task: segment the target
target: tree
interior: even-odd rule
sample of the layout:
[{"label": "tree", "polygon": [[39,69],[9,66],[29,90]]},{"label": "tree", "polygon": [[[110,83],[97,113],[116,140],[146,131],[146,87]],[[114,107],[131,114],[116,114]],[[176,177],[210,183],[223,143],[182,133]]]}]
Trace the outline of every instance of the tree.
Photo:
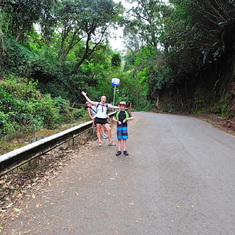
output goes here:
[{"label": "tree", "polygon": [[129,2],[138,4],[135,6],[130,9],[128,17],[132,20],[128,20],[124,29],[125,37],[131,40],[128,40],[128,44],[133,50],[133,47],[138,50],[141,46],[145,45],[149,45],[155,47],[155,48],[160,47],[160,42],[159,38],[161,34],[160,34],[163,29],[163,18],[168,15],[169,7],[164,4],[161,0],[129,0]]},{"label": "tree", "polygon": [[38,22],[43,15],[47,10],[48,8],[50,9],[55,4],[56,0],[40,0],[42,1],[34,0],[12,0],[6,1],[6,0],[2,2],[3,13],[4,11],[3,18],[4,23],[3,32],[8,36],[13,36],[17,41],[19,40],[23,42],[27,39],[27,33],[28,33],[33,30],[33,24]]},{"label": "tree", "polygon": [[108,29],[119,21],[122,13],[123,13],[123,9],[121,4],[117,4],[110,0],[82,0],[69,0],[61,2],[57,12],[57,18],[59,23],[57,27],[61,34],[59,45],[59,56],[58,54],[59,61],[66,61],[67,56],[75,46],[79,44],[80,48],[75,53],[76,57],[76,61],[74,66],[74,70],[77,70],[86,59],[96,50],[98,46],[102,44],[108,35]]},{"label": "tree", "polygon": [[178,0],[169,1],[174,4],[172,15],[167,18],[165,22],[165,31],[162,37],[163,41],[168,41],[169,45],[169,53],[167,56],[168,63],[172,69],[174,75],[181,76],[185,74],[195,73],[204,67],[208,66],[212,63],[220,58],[223,53],[231,47],[232,41],[232,35],[234,31],[234,21],[235,7],[233,1],[229,1],[215,0],[211,1],[207,0],[203,1],[185,0],[180,1]]},{"label": "tree", "polygon": [[0,56],[2,52],[4,47],[3,36],[2,27],[3,17],[1,9],[0,10]]},{"label": "tree", "polygon": [[155,101],[158,96],[158,91],[162,89],[165,84],[170,82],[170,75],[169,77],[170,72],[167,66],[166,62],[164,58],[164,53],[161,51],[156,49],[149,45],[141,48],[138,52],[136,52],[131,56],[132,53],[130,53],[126,56],[127,60],[125,65],[128,69],[129,63],[133,64],[129,67],[133,68],[132,73],[133,78],[136,82],[138,81],[145,89],[146,95],[150,101]]},{"label": "tree", "polygon": [[162,34],[163,34],[165,25],[163,23],[168,16],[171,15],[172,10],[170,6],[165,5],[161,0],[130,0],[131,3],[136,3],[136,6],[130,10],[129,17],[131,16],[131,20],[127,21],[125,28],[125,35],[129,50],[126,56],[125,70],[132,70],[132,75],[136,82],[138,81],[145,89],[145,93],[148,98],[154,102],[157,98],[157,90],[161,89],[165,83],[169,82],[169,70],[167,67],[163,52],[162,52],[164,48],[167,52],[168,45],[167,41],[162,40]]},{"label": "tree", "polygon": [[121,57],[120,53],[114,53],[111,59],[111,62],[112,66],[116,67],[120,67],[121,65]]}]

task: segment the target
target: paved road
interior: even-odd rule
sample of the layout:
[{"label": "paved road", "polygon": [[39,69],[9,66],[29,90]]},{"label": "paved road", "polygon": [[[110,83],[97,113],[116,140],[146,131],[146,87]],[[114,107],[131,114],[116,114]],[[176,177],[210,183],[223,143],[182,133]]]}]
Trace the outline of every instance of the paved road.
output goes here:
[{"label": "paved road", "polygon": [[128,142],[128,149],[131,155],[115,157],[116,147],[104,146],[98,149],[95,145],[82,154],[57,177],[34,199],[27,204],[19,218],[14,220],[5,231],[8,234],[26,233],[31,234],[59,234],[93,235],[97,234],[108,235],[196,235],[235,235],[235,137],[214,128],[209,124],[193,118],[182,116],[139,112],[133,114],[136,119],[129,123],[130,131],[130,138]]}]

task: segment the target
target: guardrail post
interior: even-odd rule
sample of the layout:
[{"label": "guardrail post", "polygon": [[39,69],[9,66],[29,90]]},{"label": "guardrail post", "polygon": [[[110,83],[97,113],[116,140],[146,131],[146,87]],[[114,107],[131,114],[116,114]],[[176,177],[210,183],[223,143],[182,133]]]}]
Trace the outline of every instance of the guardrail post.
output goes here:
[{"label": "guardrail post", "polygon": [[[29,168],[32,169],[36,169],[36,168],[38,165],[38,157],[35,158],[31,159],[33,160],[30,160],[28,164],[29,164]],[[46,137],[44,136],[35,136],[31,138],[30,143],[32,143],[42,139]]]},{"label": "guardrail post", "polygon": [[71,139],[67,142],[68,146],[74,146],[74,138]]}]

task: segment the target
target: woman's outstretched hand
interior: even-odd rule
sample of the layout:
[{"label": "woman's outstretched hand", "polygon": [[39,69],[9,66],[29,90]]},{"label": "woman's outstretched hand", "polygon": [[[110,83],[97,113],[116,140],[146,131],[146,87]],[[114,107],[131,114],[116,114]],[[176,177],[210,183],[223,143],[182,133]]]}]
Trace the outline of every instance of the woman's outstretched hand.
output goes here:
[{"label": "woman's outstretched hand", "polygon": [[81,93],[83,96],[86,96],[87,92],[86,94],[83,90]]}]

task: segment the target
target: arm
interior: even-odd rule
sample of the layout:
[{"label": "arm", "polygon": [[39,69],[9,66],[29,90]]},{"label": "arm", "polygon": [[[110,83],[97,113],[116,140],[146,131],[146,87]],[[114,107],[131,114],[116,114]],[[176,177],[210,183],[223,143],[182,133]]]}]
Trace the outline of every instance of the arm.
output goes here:
[{"label": "arm", "polygon": [[117,120],[115,116],[113,116],[113,121],[116,122],[117,122]]},{"label": "arm", "polygon": [[94,117],[92,117],[91,112],[89,107],[88,110],[88,114],[89,116],[93,121]]},{"label": "arm", "polygon": [[123,123],[127,122],[127,121],[135,119],[132,117],[128,117],[130,118],[125,118],[123,121]]},{"label": "arm", "polygon": [[121,122],[117,120],[115,116],[113,116],[113,121],[118,123],[119,125],[123,124]]},{"label": "arm", "polygon": [[91,101],[87,96],[87,95],[88,94],[83,91],[80,93],[85,97],[88,102],[96,106],[98,102]]},{"label": "arm", "polygon": [[114,106],[110,104],[108,104],[108,108],[119,109],[119,106]]},{"label": "arm", "polygon": [[127,122],[127,121],[135,119],[130,115],[129,111],[128,114],[129,112],[130,117],[129,118],[125,118],[123,121],[123,123]]},{"label": "arm", "polygon": [[133,120],[135,118],[132,117],[128,117],[130,118],[126,118],[126,120]]}]

